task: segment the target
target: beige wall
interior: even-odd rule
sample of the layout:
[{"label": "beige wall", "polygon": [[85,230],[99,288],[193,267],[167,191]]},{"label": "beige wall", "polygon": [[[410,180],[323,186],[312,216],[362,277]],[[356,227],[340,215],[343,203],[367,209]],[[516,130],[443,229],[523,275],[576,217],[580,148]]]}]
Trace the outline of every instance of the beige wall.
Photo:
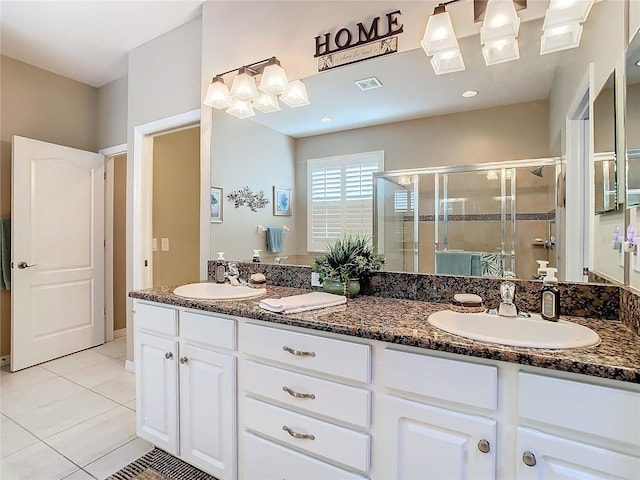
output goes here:
[{"label": "beige wall", "polygon": [[[224,251],[227,259],[236,260],[247,260],[251,258],[253,249],[262,249],[263,262],[272,261],[275,256],[286,256],[301,252],[296,244],[295,232],[305,227],[299,227],[295,220],[299,218],[294,211],[297,204],[293,205],[293,216],[273,216],[273,206],[272,189],[273,185],[292,188],[293,199],[299,200],[301,190],[299,185],[294,185],[294,139],[251,121],[237,119],[220,110],[213,112],[211,148],[211,185],[220,187],[224,189],[223,214],[223,223],[211,223],[211,259],[216,258],[215,252]],[[256,193],[262,190],[271,203],[253,213],[246,205],[237,209],[225,198],[234,190],[238,190],[247,185]],[[265,234],[257,234],[257,225],[268,226],[287,226],[291,231],[284,234],[283,251],[279,253],[267,253]]]},{"label": "beige wall", "polygon": [[[153,286],[173,285],[198,281],[199,277],[199,223],[200,127],[182,130],[154,137],[153,146],[153,237],[157,238],[158,250],[153,253]],[[161,251],[161,238],[169,238],[169,251]]]},{"label": "beige wall", "polygon": [[126,285],[126,183],[127,155],[119,155],[114,158],[114,176],[113,183],[114,187],[113,200],[113,286],[114,330],[120,330],[126,328],[126,300],[127,296]]},{"label": "beige wall", "polygon": [[[0,102],[2,106],[0,116],[0,216],[11,216],[11,135],[18,135],[90,151],[97,151],[96,131],[97,107],[97,89],[81,83],[26,64],[5,56],[0,56]],[[10,307],[11,297],[10,292],[2,291],[0,295],[0,353],[6,356],[10,351],[10,328],[11,316]]]}]

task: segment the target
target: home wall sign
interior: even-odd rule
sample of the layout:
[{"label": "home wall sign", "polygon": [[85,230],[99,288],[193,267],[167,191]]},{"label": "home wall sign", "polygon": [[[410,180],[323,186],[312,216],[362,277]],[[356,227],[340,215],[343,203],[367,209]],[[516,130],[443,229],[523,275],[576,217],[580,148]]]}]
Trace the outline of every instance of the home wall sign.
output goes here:
[{"label": "home wall sign", "polygon": [[[343,27],[333,34],[329,33],[315,37],[316,48],[314,58],[318,58],[318,72],[399,51],[397,35],[403,32],[403,24],[399,24],[398,18],[401,14],[401,10],[396,10],[385,15],[386,21],[382,22],[383,26],[381,27],[381,17],[374,18],[368,28],[361,22],[356,25],[357,30],[353,33],[348,27]],[[386,31],[380,29],[386,27]]]}]

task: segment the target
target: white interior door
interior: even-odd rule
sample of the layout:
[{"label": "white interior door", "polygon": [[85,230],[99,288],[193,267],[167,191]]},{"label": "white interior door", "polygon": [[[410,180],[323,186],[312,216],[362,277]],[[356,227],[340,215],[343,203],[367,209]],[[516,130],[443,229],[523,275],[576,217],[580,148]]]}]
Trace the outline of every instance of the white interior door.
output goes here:
[{"label": "white interior door", "polygon": [[103,343],[104,333],[104,156],[98,154],[21,137],[14,136],[12,157],[12,315],[11,371],[18,370]]}]

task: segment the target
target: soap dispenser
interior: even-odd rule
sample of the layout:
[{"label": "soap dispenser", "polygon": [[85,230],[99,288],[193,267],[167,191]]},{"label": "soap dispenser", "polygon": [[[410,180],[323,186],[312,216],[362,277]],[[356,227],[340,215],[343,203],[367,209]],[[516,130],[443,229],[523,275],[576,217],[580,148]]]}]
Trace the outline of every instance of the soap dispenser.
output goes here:
[{"label": "soap dispenser", "polygon": [[224,257],[224,252],[218,252],[218,257],[215,263],[214,278],[217,283],[224,283],[226,275],[226,261]]},{"label": "soap dispenser", "polygon": [[549,261],[540,260],[536,260],[537,264],[538,262],[538,267],[536,272],[536,276],[535,278],[539,280],[545,278],[547,269]]},{"label": "soap dispenser", "polygon": [[546,269],[546,275],[543,280],[543,286],[541,290],[541,314],[542,318],[552,321],[558,321],[560,312],[560,293],[557,286],[558,280],[555,276],[557,269],[550,267]]}]

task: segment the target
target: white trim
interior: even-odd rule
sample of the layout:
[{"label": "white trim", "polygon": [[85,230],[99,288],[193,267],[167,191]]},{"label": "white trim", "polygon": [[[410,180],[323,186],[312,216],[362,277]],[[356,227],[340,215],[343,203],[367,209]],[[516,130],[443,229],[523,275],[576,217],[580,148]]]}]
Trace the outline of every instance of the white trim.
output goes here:
[{"label": "white trim", "polygon": [[592,158],[593,144],[593,130],[592,121],[589,117],[593,94],[591,89],[594,79],[594,66],[591,62],[567,113],[566,122],[565,167],[566,189],[566,205],[564,247],[565,264],[564,281],[585,281],[582,272],[583,267],[591,265],[590,261],[592,246],[584,246],[593,244],[590,238],[593,234],[590,227],[593,208],[593,201],[591,189],[585,187],[585,180],[593,176],[593,162],[588,161]]},{"label": "white trim", "polygon": [[104,230],[105,240],[105,308],[106,313],[105,318],[105,342],[113,341],[114,321],[114,292],[113,288],[114,268],[113,264],[114,260],[114,251],[113,247],[114,229],[114,156],[107,156],[105,159],[105,170],[106,174],[105,185],[105,226]]},{"label": "white trim", "polygon": [[101,149],[97,152],[99,153],[106,156],[113,156],[121,154],[126,154],[127,152],[127,145],[126,143],[118,145]]},{"label": "white trim", "polygon": [[125,371],[136,374],[135,373],[135,365],[133,361],[127,360],[126,359],[124,369],[125,367]]},{"label": "white trim", "polygon": [[113,338],[118,338],[126,336],[127,332],[127,329],[125,328],[121,328],[123,329],[114,330],[113,333]]}]

